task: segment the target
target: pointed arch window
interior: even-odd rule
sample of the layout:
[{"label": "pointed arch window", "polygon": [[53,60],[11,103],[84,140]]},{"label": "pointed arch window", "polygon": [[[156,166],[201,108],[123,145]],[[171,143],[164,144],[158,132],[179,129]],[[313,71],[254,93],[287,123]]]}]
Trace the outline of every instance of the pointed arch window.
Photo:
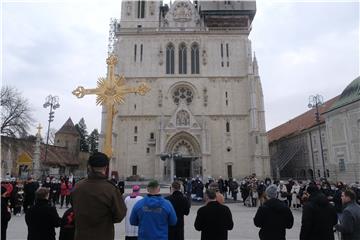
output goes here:
[{"label": "pointed arch window", "polygon": [[166,74],[174,74],[174,50],[175,52],[174,45],[170,43],[169,43],[166,48]]},{"label": "pointed arch window", "polygon": [[199,47],[197,43],[193,43],[191,47],[191,73],[194,74],[199,74]]},{"label": "pointed arch window", "polygon": [[145,0],[139,0],[138,3],[138,18],[144,18],[145,16]]},{"label": "pointed arch window", "polygon": [[179,47],[179,74],[186,74],[187,72],[187,49],[185,43],[181,43]]}]

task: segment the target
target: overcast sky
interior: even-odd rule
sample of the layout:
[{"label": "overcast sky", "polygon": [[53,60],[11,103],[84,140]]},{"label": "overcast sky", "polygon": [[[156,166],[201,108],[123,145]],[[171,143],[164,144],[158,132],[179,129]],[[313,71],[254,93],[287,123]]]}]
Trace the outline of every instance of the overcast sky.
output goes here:
[{"label": "overcast sky", "polygon": [[[4,1],[1,6],[2,26],[1,76],[3,84],[17,87],[29,101],[34,111],[35,124],[40,123],[46,129],[49,110],[42,107],[48,94],[59,96],[61,107],[57,109],[52,127],[58,130],[69,116],[76,123],[84,116],[89,132],[100,127],[101,108],[95,105],[95,96],[89,96],[78,100],[70,92],[78,86],[95,87],[98,76],[106,76],[106,64],[108,37],[110,17],[120,18],[121,2],[117,0],[111,1]],[[275,127],[308,110],[307,107],[309,94],[321,94],[327,100],[339,95],[349,83],[359,75],[359,1],[283,1],[261,0],[257,2],[257,10],[250,38],[258,60],[265,100],[266,120],[267,130]],[[31,132],[36,133],[35,125]]]}]

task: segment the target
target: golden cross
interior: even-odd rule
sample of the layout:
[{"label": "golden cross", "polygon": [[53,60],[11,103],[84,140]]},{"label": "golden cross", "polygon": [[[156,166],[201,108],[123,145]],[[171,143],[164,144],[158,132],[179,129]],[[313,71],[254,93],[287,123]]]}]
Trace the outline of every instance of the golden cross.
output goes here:
[{"label": "golden cross", "polygon": [[86,89],[81,86],[77,87],[72,93],[80,99],[86,95],[95,94],[97,95],[96,101],[97,105],[101,105],[105,106],[107,115],[106,116],[105,143],[104,141],[104,152],[110,159],[112,156],[112,136],[113,120],[115,113],[116,115],[115,105],[124,103],[125,99],[124,98],[126,94],[131,93],[139,94],[143,96],[151,89],[146,83],[142,83],[137,87],[129,87],[124,84],[125,80],[123,76],[120,77],[119,75],[115,74],[115,67],[118,61],[116,55],[110,55],[106,60],[108,67],[107,78],[100,77],[97,82],[97,88],[91,89]]}]

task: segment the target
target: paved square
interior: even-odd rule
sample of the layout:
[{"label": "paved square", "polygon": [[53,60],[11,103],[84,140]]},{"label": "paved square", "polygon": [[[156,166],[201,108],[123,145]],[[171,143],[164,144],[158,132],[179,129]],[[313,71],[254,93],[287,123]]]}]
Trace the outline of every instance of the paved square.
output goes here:
[{"label": "paved square", "polygon": [[[259,229],[254,226],[253,222],[253,218],[256,212],[257,208],[251,208],[245,207],[240,203],[231,203],[227,204],[230,208],[233,215],[234,222],[234,226],[233,230],[229,232],[229,239],[238,240],[243,240],[258,239],[258,233]],[[9,223],[8,230],[8,240],[23,240],[27,238],[27,227],[24,219],[24,215],[20,216],[22,217],[13,216]],[[201,207],[197,205],[191,207],[190,215],[185,217],[185,239],[200,239],[200,232],[196,231],[194,227],[194,223],[197,211]],[[292,240],[299,239],[300,226],[301,218],[301,211],[296,209],[293,213],[295,221],[292,229],[287,231],[287,240]],[[116,234],[115,239],[124,239],[125,230],[124,227],[124,222],[117,224],[116,223],[115,228]],[[58,209],[59,216],[62,216],[66,209]],[[57,233],[56,237],[58,238],[59,234],[59,229],[57,229]]]}]

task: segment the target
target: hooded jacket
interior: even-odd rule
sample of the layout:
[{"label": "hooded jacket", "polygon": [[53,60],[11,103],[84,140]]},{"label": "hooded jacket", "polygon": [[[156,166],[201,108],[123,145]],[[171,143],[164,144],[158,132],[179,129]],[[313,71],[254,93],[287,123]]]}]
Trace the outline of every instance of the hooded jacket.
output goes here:
[{"label": "hooded jacket", "polygon": [[300,240],[334,240],[334,235],[333,228],[337,221],[337,215],[334,207],[331,206],[328,200],[324,194],[318,191],[311,194],[308,200],[304,205],[303,210],[300,235]]},{"label": "hooded jacket", "polygon": [[132,225],[139,226],[138,235],[139,240],[143,239],[150,240],[168,240],[168,225],[175,225],[177,221],[176,213],[173,207],[169,201],[165,199],[160,195],[151,195],[149,194],[141,200],[136,203],[131,213],[130,218],[130,224]]},{"label": "hooded jacket", "polygon": [[274,198],[267,201],[263,204],[264,205],[259,207],[256,214],[254,218],[254,222],[255,226],[261,228],[259,232],[259,236],[261,240],[274,240],[272,239],[281,240],[285,240],[286,232],[286,228],[288,229],[292,228],[294,220],[293,215],[290,209],[281,201]]}]

